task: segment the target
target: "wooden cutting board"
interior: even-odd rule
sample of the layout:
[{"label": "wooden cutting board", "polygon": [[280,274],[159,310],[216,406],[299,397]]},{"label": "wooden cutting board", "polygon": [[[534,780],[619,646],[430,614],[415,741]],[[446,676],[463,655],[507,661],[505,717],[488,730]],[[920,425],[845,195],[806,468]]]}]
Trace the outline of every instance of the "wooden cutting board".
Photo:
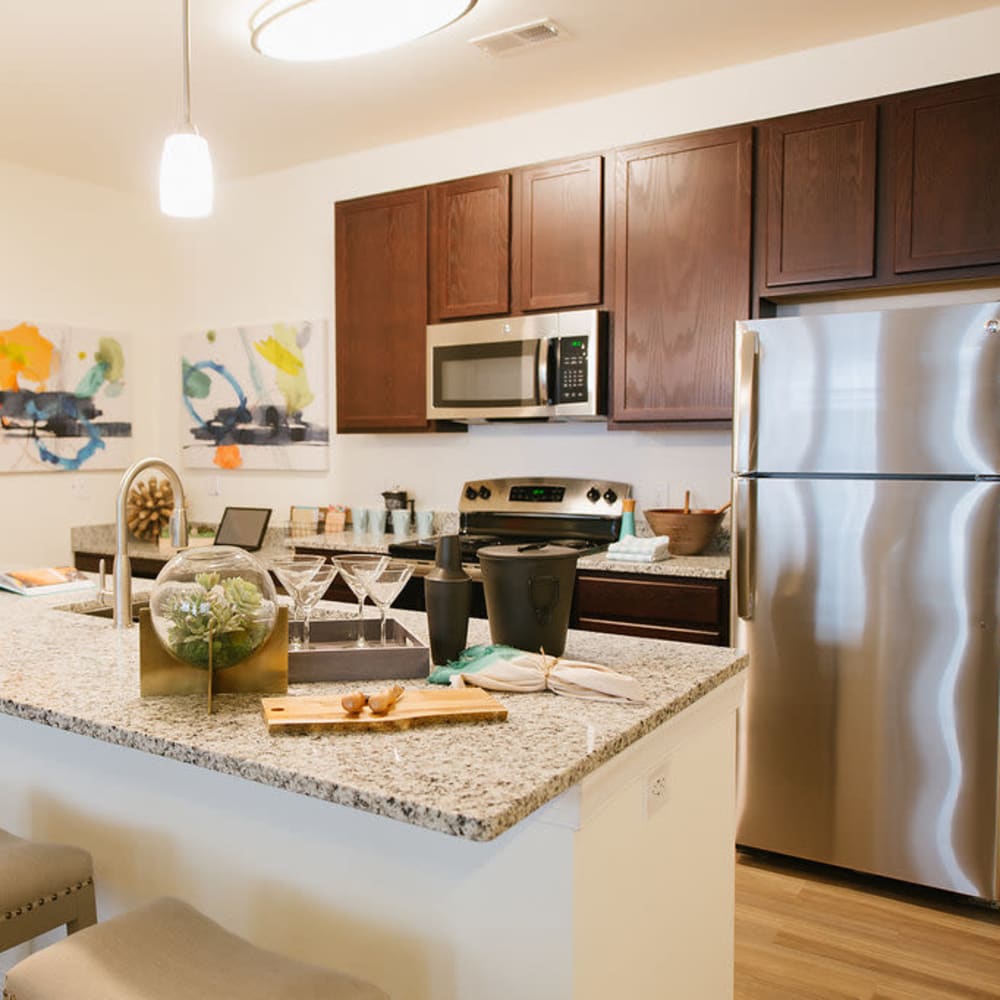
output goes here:
[{"label": "wooden cutting board", "polygon": [[263,714],[270,733],[295,732],[330,729],[344,731],[405,729],[417,724],[464,721],[501,721],[507,718],[507,709],[493,696],[478,688],[432,690],[406,690],[386,715],[373,715],[366,706],[361,713],[351,715],[342,708],[341,696],[295,696],[262,698]]}]

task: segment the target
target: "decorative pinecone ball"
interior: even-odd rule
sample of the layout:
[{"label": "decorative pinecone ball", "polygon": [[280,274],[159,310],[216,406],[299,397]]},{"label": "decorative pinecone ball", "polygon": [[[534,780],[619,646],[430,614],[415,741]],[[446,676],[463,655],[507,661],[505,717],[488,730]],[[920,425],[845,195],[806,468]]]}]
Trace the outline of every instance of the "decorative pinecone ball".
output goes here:
[{"label": "decorative pinecone ball", "polygon": [[132,534],[139,539],[154,542],[158,540],[163,526],[167,525],[174,506],[172,489],[168,480],[164,478],[162,482],[155,476],[151,476],[148,480],[137,482],[130,491],[127,500],[127,525]]}]

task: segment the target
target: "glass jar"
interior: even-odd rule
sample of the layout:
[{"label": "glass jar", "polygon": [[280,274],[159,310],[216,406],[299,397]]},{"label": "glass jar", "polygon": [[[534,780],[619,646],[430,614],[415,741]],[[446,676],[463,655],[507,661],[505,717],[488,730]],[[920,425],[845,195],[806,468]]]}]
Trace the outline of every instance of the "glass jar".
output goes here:
[{"label": "glass jar", "polygon": [[275,588],[267,569],[253,556],[241,548],[230,546],[212,546],[181,550],[167,562],[154,581],[150,602],[151,619],[155,633],[165,648],[180,661],[202,669],[220,670],[235,665],[253,654],[267,641],[275,626],[278,610]]}]

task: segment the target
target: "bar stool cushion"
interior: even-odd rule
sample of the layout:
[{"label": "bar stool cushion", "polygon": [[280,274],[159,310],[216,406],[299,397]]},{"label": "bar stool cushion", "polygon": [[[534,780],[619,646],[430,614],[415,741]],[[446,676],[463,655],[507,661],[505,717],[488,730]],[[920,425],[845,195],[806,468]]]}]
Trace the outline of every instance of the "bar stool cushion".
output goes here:
[{"label": "bar stool cushion", "polygon": [[10,947],[66,923],[73,930],[95,921],[92,859],[87,851],[74,847],[44,843],[23,839],[0,829],[0,948]]},{"label": "bar stool cushion", "polygon": [[189,905],[173,898],[161,898],[143,907],[101,923],[32,954],[8,971],[3,995],[10,1000],[150,1000],[274,1000],[277,996],[300,1000],[388,1000],[387,994],[373,986],[349,976],[294,960],[257,947],[221,927]]}]

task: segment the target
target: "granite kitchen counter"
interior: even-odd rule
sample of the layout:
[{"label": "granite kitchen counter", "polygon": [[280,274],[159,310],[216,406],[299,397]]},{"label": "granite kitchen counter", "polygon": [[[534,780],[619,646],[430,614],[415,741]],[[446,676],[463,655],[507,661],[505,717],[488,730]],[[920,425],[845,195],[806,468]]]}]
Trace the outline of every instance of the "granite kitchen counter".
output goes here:
[{"label": "granite kitchen counter", "polygon": [[[641,705],[607,704],[547,694],[496,695],[510,710],[507,722],[437,725],[397,732],[269,736],[262,718],[259,695],[218,695],[215,714],[206,718],[202,697],[139,698],[137,629],[118,633],[109,621],[56,609],[80,598],[72,593],[33,599],[0,594],[0,629],[6,638],[0,657],[0,712],[38,723],[472,840],[495,838],[745,668],[746,658],[735,650],[571,631],[565,656],[607,664],[639,679],[648,701]],[[358,688],[356,684],[293,685],[289,693],[335,694]],[[410,631],[426,640],[426,619],[421,613],[393,612]],[[489,642],[486,621],[470,621],[469,642]],[[351,608],[329,604],[324,612],[335,617],[350,617]],[[404,686],[423,687],[427,682],[407,681]]]},{"label": "granite kitchen counter", "polygon": [[[720,537],[707,554],[692,556],[674,556],[657,563],[640,563],[612,560],[602,553],[580,557],[577,568],[591,572],[726,580],[730,572],[729,538],[727,534]],[[345,531],[288,538],[279,528],[269,528],[262,550],[258,553],[262,558],[287,551],[290,547],[311,551],[388,553],[389,545],[396,541],[417,539],[417,534],[402,536]],[[109,573],[114,552],[114,525],[97,525],[74,527],[71,532],[72,551],[107,557]],[[166,561],[171,553],[161,551],[156,544],[129,539],[130,557]],[[457,516],[436,512],[435,531],[440,533],[457,529]]]},{"label": "granite kitchen counter", "polygon": [[[609,559],[604,552],[581,557],[578,561],[578,569],[597,572],[711,579],[727,579],[730,572],[730,556],[728,551],[715,551],[708,554],[693,556],[673,556],[657,563],[640,563]],[[354,534],[349,531],[301,537],[293,539],[295,548],[312,551],[342,552],[347,551],[387,553],[389,544],[401,538],[392,535]],[[412,534],[403,539],[408,540],[418,537]]]}]

